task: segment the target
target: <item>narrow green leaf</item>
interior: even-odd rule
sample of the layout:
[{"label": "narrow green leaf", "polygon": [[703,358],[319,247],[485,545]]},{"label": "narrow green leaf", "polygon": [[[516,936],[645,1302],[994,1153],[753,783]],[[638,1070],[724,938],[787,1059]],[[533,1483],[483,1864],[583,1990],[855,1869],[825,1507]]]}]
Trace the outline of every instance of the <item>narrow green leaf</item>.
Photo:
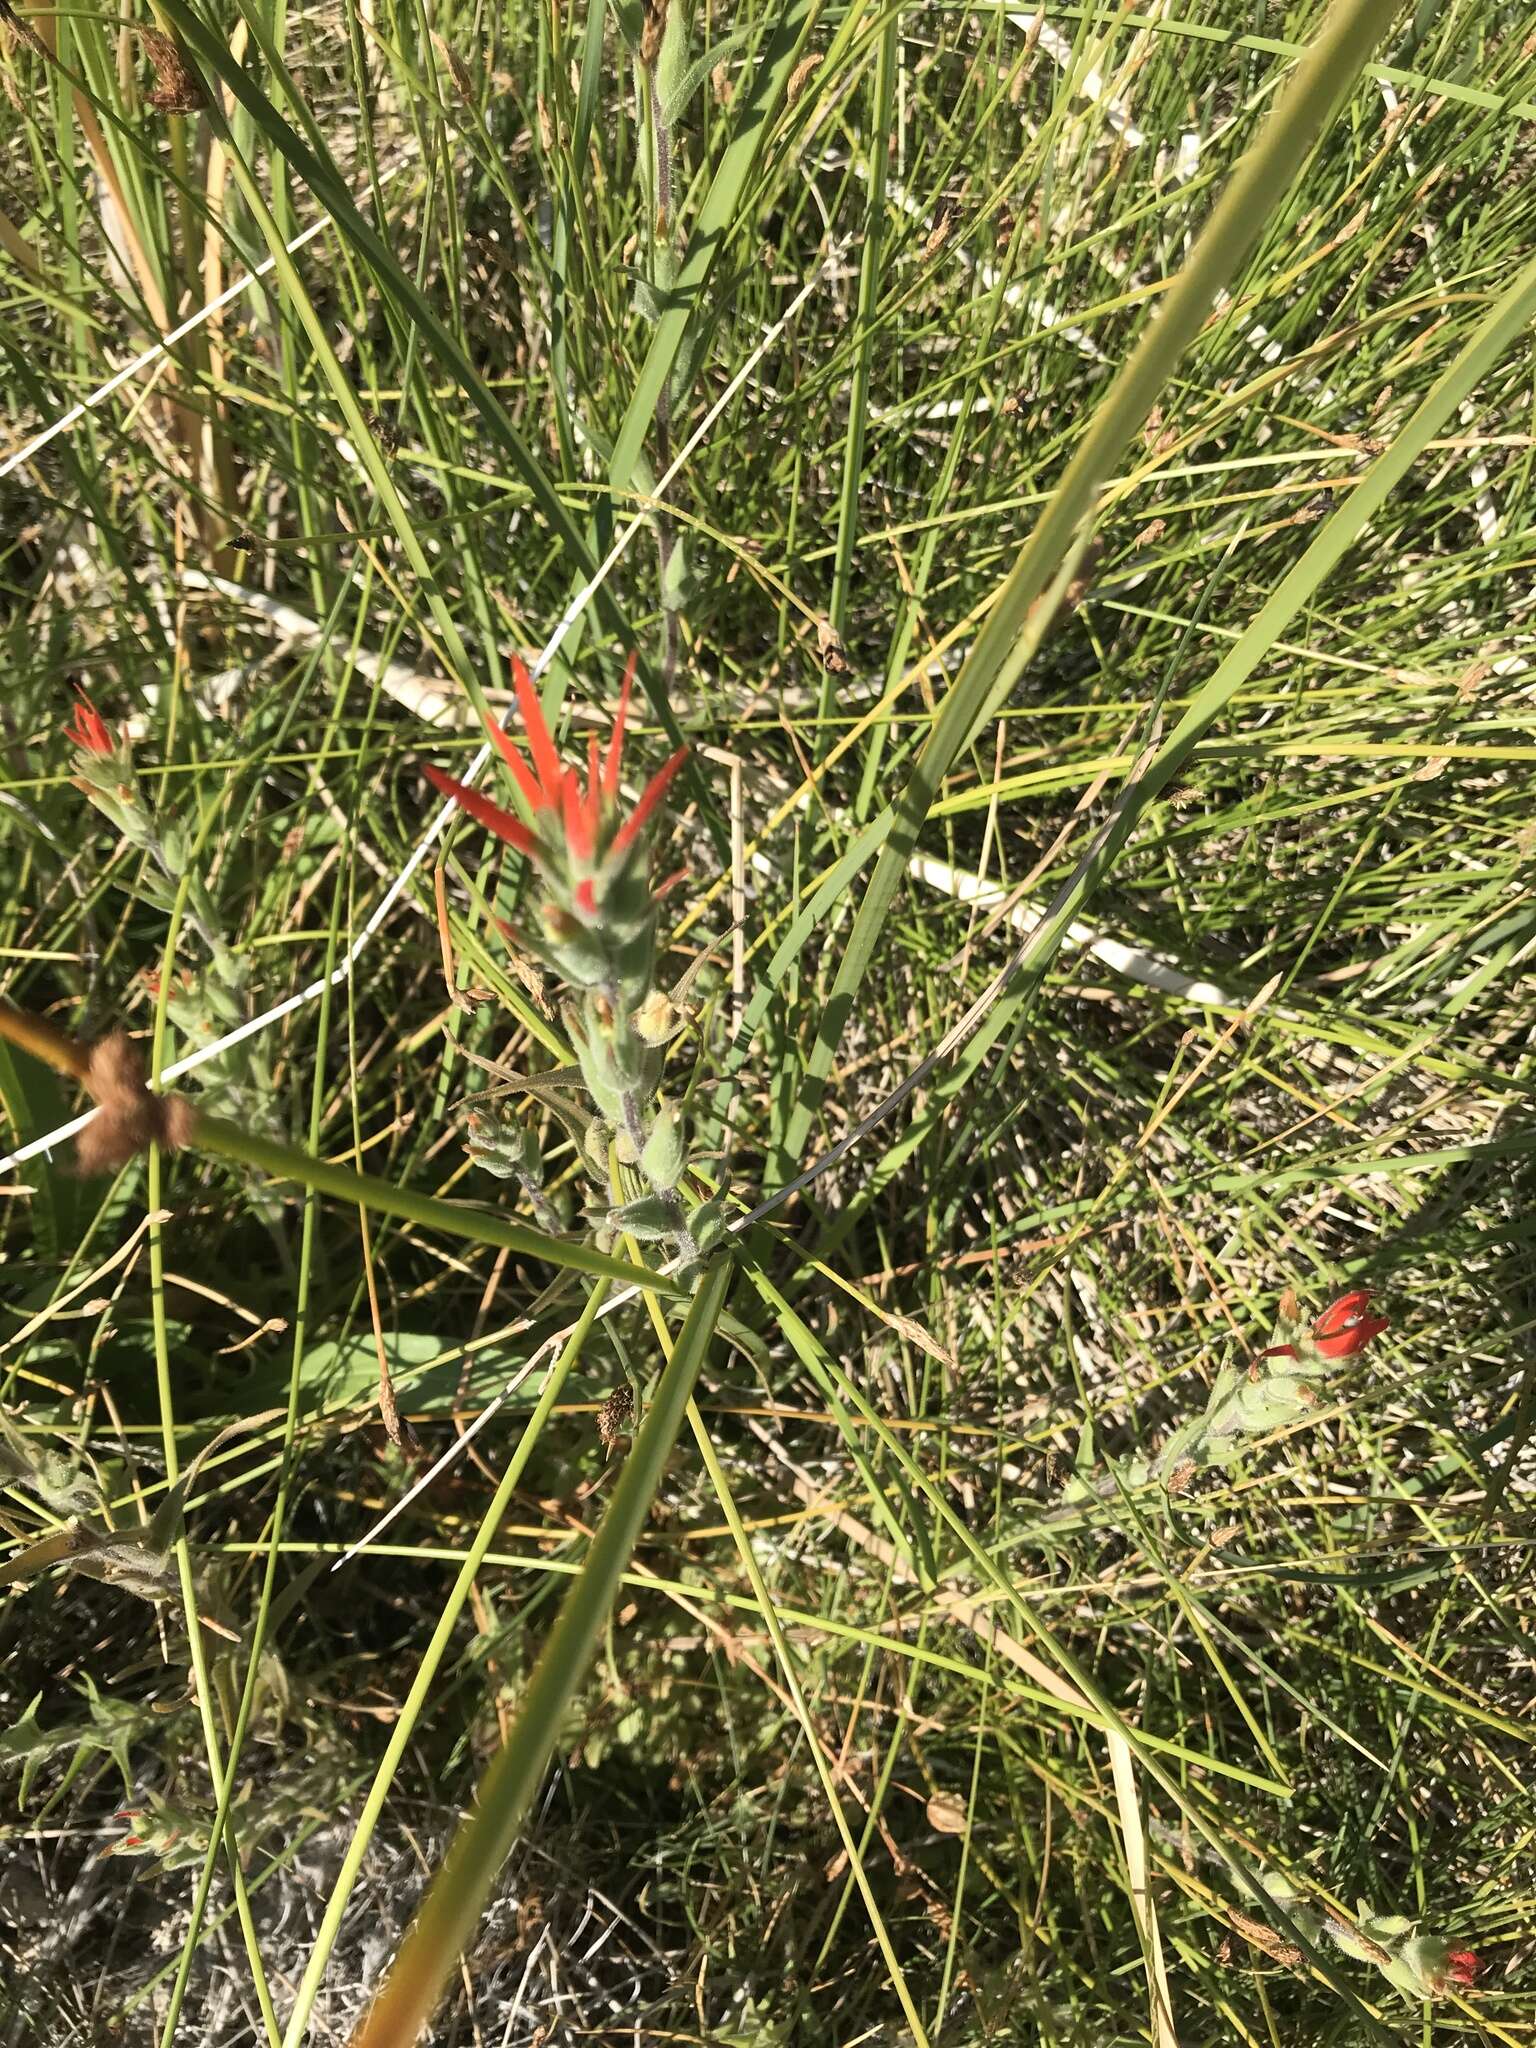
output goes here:
[{"label": "narrow green leaf", "polygon": [[678,121],[702,84],[717,68],[746,44],[752,32],[749,28],[739,28],[729,33],[694,60],[673,83],[668,84],[661,94],[663,119],[670,127]]},{"label": "narrow green leaf", "polygon": [[[545,471],[519,435],[506,410],[474,368],[456,339],[435,315],[420,288],[357,209],[338,173],[305,143],[230,52],[226,37],[203,22],[184,0],[165,0],[163,12],[197,59],[227,87],[263,137],[304,180],[347,244],[357,251],[406,324],[419,330],[436,356],[451,373],[533,499],[575,567],[588,576],[596,566],[585,537],[559,497]],[[605,584],[593,599],[606,624],[628,645],[634,638],[620,609]],[[246,167],[215,106],[205,116],[222,136],[237,178]],[[253,12],[246,15],[258,44],[267,41],[261,19]],[[288,260],[285,256],[275,264],[280,277]],[[276,63],[278,54],[269,48],[267,54]]]},{"label": "narrow green leaf", "polygon": [[382,1993],[354,2037],[354,2048],[411,2048],[436,2006],[443,1984],[473,1935],[486,1895],[507,1856],[548,1764],[568,1706],[582,1678],[687,1411],[692,1389],[725,1302],[732,1273],[730,1260],[721,1260],[701,1280],[669,1363],[665,1367],[582,1569],[571,1587],[530,1676],[511,1736],[484,1776],[473,1813],[462,1825],[401,1948]]},{"label": "narrow green leaf", "polygon": [[[17,1147],[65,1122],[70,1114],[63,1088],[53,1072],[40,1061],[18,1054],[7,1041],[0,1040],[0,1101]],[[34,1240],[38,1253],[47,1260],[59,1259],[79,1242],[83,1221],[80,1211],[80,1183],[46,1156],[37,1156],[25,1168],[25,1179],[32,1189],[31,1218]]]},{"label": "narrow green leaf", "polygon": [[[856,317],[859,340],[849,400],[830,612],[831,624],[840,637],[847,631],[869,408],[887,201],[888,138],[893,129],[898,46],[898,16],[893,10],[881,34],[876,65],[868,186],[861,251]],[[834,672],[823,668],[819,709],[824,720],[830,715],[834,699]]]},{"label": "narrow green leaf", "polygon": [[661,314],[617,436],[610,464],[610,480],[617,491],[627,489],[692,318],[703,309],[706,289],[721,248],[743,217],[742,197],[754,171],[771,121],[780,107],[811,16],[813,0],[790,0],[760,63],[737,95],[734,133],[697,215],[667,308]]},{"label": "narrow green leaf", "polygon": [[1393,0],[1341,0],[1297,68],[1259,138],[1239,163],[1180,272],[1102,401],[1055,492],[1000,591],[969,655],[944,698],[911,776],[894,807],[893,823],[849,937],[807,1066],[805,1088],[786,1129],[784,1151],[798,1158],[808,1136],[850,1012],[924,821],[957,755],[1021,670],[1020,645],[1032,613],[1073,545],[1081,546],[1092,527],[1100,494],[1204,321],[1217,294],[1231,280],[1396,12]]},{"label": "narrow green leaf", "polygon": [[[964,1058],[940,1086],[946,1095],[963,1085],[987,1049],[1019,1018],[1075,918],[1102,880],[1149,804],[1181,773],[1199,743],[1372,520],[1459,407],[1536,316],[1536,261],[1534,257],[1509,285],[1391,443],[1329,517],[1147,763],[1121,793],[1107,825],[1057,896],[1021,951],[1007,995],[994,1008],[966,1048]],[[1218,1177],[1218,1186],[1280,1185],[1273,1169],[1253,1175]],[[1336,1177],[1349,1169],[1330,1162],[1328,1176]],[[1288,1169],[1304,1179],[1314,1168]]]},{"label": "narrow green leaf", "polygon": [[561,1241],[487,1211],[456,1205],[340,1166],[207,1113],[199,1113],[194,1141],[196,1149],[235,1159],[282,1179],[297,1181],[331,1197],[475,1242],[504,1248],[567,1268],[674,1295],[685,1291],[679,1283],[647,1268],[605,1255],[585,1244]]}]

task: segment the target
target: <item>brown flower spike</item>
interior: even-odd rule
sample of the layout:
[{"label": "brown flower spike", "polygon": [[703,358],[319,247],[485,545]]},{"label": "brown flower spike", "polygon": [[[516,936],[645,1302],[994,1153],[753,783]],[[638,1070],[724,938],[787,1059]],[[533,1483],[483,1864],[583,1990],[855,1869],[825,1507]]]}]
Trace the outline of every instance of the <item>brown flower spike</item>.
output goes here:
[{"label": "brown flower spike", "polygon": [[626,1383],[616,1387],[603,1403],[598,1416],[598,1434],[606,1456],[611,1456],[631,1423],[634,1413],[634,1396],[632,1388]]},{"label": "brown flower spike", "polygon": [[641,63],[648,72],[653,72],[658,61],[667,23],[669,9],[668,0],[642,0]]},{"label": "brown flower spike", "polygon": [[146,104],[164,113],[185,114],[207,107],[208,99],[203,83],[191,66],[183,47],[167,33],[148,26],[139,26],[137,33],[156,75],[156,87],[145,94]]}]

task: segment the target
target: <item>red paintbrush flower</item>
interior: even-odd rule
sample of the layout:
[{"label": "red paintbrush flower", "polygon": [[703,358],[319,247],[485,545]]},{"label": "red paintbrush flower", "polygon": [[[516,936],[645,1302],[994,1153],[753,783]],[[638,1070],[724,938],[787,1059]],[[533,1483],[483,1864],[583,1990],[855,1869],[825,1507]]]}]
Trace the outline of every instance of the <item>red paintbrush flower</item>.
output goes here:
[{"label": "red paintbrush flower", "polygon": [[1363,1288],[1350,1291],[1329,1306],[1314,1322],[1312,1334],[1317,1350],[1328,1359],[1353,1357],[1390,1326],[1387,1318],[1370,1314],[1371,1290]]},{"label": "red paintbrush flower", "polygon": [[473,818],[521,852],[536,859],[551,879],[565,881],[576,909],[593,918],[598,912],[598,883],[620,871],[639,842],[688,750],[678,750],[647,784],[628,819],[619,816],[619,789],[624,735],[635,664],[633,655],[627,667],[607,753],[601,753],[596,738],[590,739],[585,788],[579,770],[563,768],[532,681],[522,661],[513,659],[519,714],[527,739],[532,766],[499,723],[487,720],[488,736],[507,765],[531,816],[528,825],[495,802],[425,763],[424,772],[440,793],[459,803]]},{"label": "red paintbrush flower", "polygon": [[65,728],[66,737],[83,751],[100,756],[112,756],[116,751],[116,740],[111,730],[85,693],[81,690],[74,708],[73,723]]},{"label": "red paintbrush flower", "polygon": [[[1387,1317],[1370,1315],[1371,1290],[1362,1288],[1350,1291],[1334,1302],[1317,1317],[1311,1328],[1312,1348],[1319,1356],[1330,1359],[1353,1357],[1390,1326]],[[1279,1356],[1298,1357],[1297,1346],[1291,1343],[1280,1343],[1257,1353],[1257,1359]],[[1287,1319],[1294,1321],[1294,1296]]]}]

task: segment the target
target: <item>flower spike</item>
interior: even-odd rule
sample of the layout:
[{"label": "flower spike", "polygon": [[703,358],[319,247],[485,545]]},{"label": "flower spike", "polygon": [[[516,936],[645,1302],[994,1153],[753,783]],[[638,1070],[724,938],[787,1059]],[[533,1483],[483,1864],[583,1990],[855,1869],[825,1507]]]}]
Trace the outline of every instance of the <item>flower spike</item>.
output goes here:
[{"label": "flower spike", "polygon": [[437,768],[422,764],[432,787],[456,802],[479,823],[536,863],[539,888],[534,944],[547,963],[575,987],[603,991],[603,1002],[637,1005],[650,991],[659,900],[649,876],[648,840],[665,795],[688,750],[680,748],[645,785],[627,818],[620,791],[626,723],[636,664],[632,659],[625,674],[607,747],[595,735],[587,738],[585,769],[563,766],[527,668],[516,660],[514,668],[526,753],[506,731],[488,721],[489,736],[515,776],[527,810],[510,811]]}]

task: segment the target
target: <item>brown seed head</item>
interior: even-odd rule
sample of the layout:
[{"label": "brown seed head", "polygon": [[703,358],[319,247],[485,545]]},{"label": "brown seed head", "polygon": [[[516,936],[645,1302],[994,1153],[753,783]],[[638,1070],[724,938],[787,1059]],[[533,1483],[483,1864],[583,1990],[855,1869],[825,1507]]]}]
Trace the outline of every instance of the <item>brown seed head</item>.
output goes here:
[{"label": "brown seed head", "polygon": [[174,1151],[190,1141],[197,1118],[190,1104],[178,1095],[156,1096],[148,1088],[139,1054],[126,1032],[119,1028],[94,1044],[88,1055],[84,1084],[99,1110],[75,1141],[77,1166],[83,1176],[117,1169],[155,1143]]},{"label": "brown seed head", "polygon": [[668,20],[669,0],[643,0],[643,12],[640,55],[643,66],[649,71],[654,71],[660,52]]},{"label": "brown seed head", "polygon": [[199,110],[208,104],[208,97],[201,80],[191,66],[184,49],[174,38],[155,28],[140,26],[137,33],[156,75],[156,87],[145,95],[146,104],[166,113],[185,114]]},{"label": "brown seed head", "polygon": [[475,102],[474,86],[467,69],[457,51],[438,34],[434,31],[431,36],[434,47],[447,69],[460,98],[467,107],[473,109]]},{"label": "brown seed head", "polygon": [[930,261],[942,250],[949,238],[954,224],[954,216],[950,209],[944,208],[924,243],[920,260],[924,262]]},{"label": "brown seed head", "polygon": [[1167,1490],[1170,1496],[1177,1496],[1186,1491],[1196,1475],[1197,1467],[1193,1459],[1184,1459],[1175,1465],[1167,1480]]},{"label": "brown seed head", "polygon": [[1302,1961],[1302,1951],[1282,1938],[1277,1932],[1234,1907],[1228,1906],[1228,1912],[1233,1924],[1246,1939],[1276,1961],[1288,1967],[1294,1967]]},{"label": "brown seed head", "polygon": [[802,59],[791,74],[787,88],[787,102],[793,105],[823,61],[821,53],[811,53]]},{"label": "brown seed head", "polygon": [[34,27],[5,0],[0,0],[0,29],[5,32],[0,37],[0,47],[14,43],[24,43],[46,58],[49,53],[46,45]]},{"label": "brown seed head", "polygon": [[606,1455],[611,1455],[629,1425],[634,1413],[634,1397],[632,1387],[626,1382],[616,1387],[604,1403],[598,1415],[598,1434]]},{"label": "brown seed head", "polygon": [[831,674],[843,674],[849,671],[850,665],[842,640],[830,623],[820,619],[817,623],[818,650],[824,669]]}]

